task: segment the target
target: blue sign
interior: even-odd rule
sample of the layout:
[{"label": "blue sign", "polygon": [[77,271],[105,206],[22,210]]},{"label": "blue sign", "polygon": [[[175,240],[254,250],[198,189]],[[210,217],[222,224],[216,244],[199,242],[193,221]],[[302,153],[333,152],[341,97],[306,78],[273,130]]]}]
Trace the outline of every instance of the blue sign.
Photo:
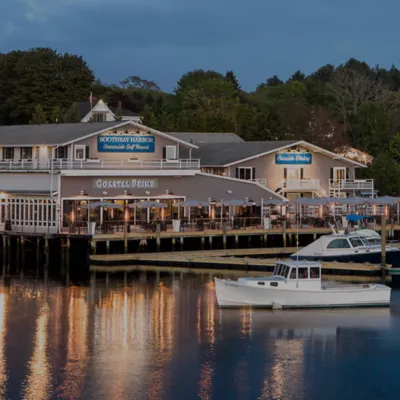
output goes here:
[{"label": "blue sign", "polygon": [[275,162],[276,164],[287,165],[308,165],[312,164],[312,154],[310,153],[280,153],[275,155]]},{"label": "blue sign", "polygon": [[98,152],[109,152],[132,153],[151,153],[155,151],[155,136],[128,135],[112,135],[104,135],[102,136],[98,136]]}]

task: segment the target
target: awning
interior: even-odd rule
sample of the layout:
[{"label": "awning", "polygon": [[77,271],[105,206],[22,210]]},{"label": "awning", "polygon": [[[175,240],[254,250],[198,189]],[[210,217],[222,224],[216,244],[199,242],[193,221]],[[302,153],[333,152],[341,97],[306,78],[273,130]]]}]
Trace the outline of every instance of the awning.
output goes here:
[{"label": "awning", "polygon": [[58,195],[58,191],[54,191],[52,192],[49,190],[0,190],[0,193],[3,193],[7,195],[14,195],[35,196],[50,196],[54,197],[54,196]]}]

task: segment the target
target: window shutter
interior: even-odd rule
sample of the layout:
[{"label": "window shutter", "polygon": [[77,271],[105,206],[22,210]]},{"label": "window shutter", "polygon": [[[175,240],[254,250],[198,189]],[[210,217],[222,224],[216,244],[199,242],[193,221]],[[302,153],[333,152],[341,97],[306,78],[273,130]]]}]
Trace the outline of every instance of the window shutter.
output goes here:
[{"label": "window shutter", "polygon": [[163,151],[162,155],[163,153],[162,158],[165,159],[166,159],[166,147],[163,147]]},{"label": "window shutter", "polygon": [[255,171],[256,171],[255,167],[252,167],[252,175],[251,179],[255,180],[253,179],[257,178],[255,176]]},{"label": "window shutter", "polygon": [[90,148],[89,146],[85,146],[85,158],[88,159],[89,159],[89,157],[90,153],[89,155]]},{"label": "window shutter", "polygon": [[238,180],[239,176],[239,168],[236,168],[236,177]]},{"label": "window shutter", "polygon": [[350,179],[350,173],[349,168],[346,168],[346,179]]},{"label": "window shutter", "polygon": [[287,168],[284,168],[284,178],[286,181],[287,177]]},{"label": "window shutter", "polygon": [[304,170],[302,167],[300,170],[300,178],[301,180],[304,179]]},{"label": "window shutter", "polygon": [[330,179],[333,180],[334,175],[333,171],[334,171],[332,167],[330,169]]}]

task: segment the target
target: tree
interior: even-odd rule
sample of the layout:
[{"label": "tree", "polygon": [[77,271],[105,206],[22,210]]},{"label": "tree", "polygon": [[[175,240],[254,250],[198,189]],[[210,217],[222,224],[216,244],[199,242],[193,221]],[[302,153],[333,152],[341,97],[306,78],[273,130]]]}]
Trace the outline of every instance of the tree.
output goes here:
[{"label": "tree", "polygon": [[75,123],[80,122],[79,113],[79,111],[76,103],[74,103],[67,111],[65,115],[64,119],[66,123]]},{"label": "tree", "polygon": [[351,119],[352,131],[352,141],[355,146],[360,148],[374,156],[387,150],[389,144],[390,138],[388,130],[388,117],[380,103],[366,102],[359,107],[358,114]]},{"label": "tree", "polygon": [[121,121],[123,116],[122,105],[122,104],[123,103],[119,102],[115,112],[115,116],[114,117],[115,121]]},{"label": "tree", "polygon": [[51,113],[50,119],[51,123],[62,123],[64,119],[64,113],[65,113],[62,107],[58,105],[56,106],[55,106]]},{"label": "tree", "polygon": [[389,143],[389,145],[388,152],[392,159],[393,158],[398,164],[400,160],[400,133],[397,133],[391,140]]},{"label": "tree", "polygon": [[40,104],[37,104],[35,108],[35,112],[33,113],[31,121],[28,123],[37,125],[46,124],[47,122],[47,117],[45,112]]},{"label": "tree", "polygon": [[400,168],[398,164],[392,159],[388,153],[383,152],[377,156],[367,170],[363,171],[363,177],[366,178],[374,179],[376,188],[381,196],[386,195],[399,196],[400,192],[399,190],[400,186]]},{"label": "tree", "polygon": [[240,85],[233,71],[227,71],[227,73],[225,75],[225,80],[231,83],[233,87],[236,91],[240,91],[241,89]]},{"label": "tree", "polygon": [[208,79],[224,80],[224,76],[217,72],[210,70],[195,70],[188,72],[181,77],[177,83],[177,86],[174,92],[178,95],[183,91],[190,89],[199,88],[203,85],[203,82],[210,80]]},{"label": "tree", "polygon": [[154,81],[148,80],[143,79],[137,76],[129,76],[129,77],[122,81],[120,83],[123,88],[132,89],[140,89],[156,91],[161,91],[161,89]]},{"label": "tree", "polygon": [[10,124],[23,124],[29,122],[37,104],[41,105],[42,109],[49,115],[56,106],[67,109],[73,102],[83,99],[88,98],[94,77],[91,71],[82,57],[66,53],[60,54],[49,48],[37,48],[25,51],[17,51],[0,55],[0,120]]},{"label": "tree", "polygon": [[296,81],[301,82],[305,80],[305,74],[303,73],[299,70],[298,70],[289,78],[288,82]]}]

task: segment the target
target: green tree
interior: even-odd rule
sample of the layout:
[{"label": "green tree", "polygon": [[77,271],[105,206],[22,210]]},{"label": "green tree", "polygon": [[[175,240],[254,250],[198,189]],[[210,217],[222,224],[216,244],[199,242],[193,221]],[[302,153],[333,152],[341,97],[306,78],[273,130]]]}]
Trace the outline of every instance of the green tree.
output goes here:
[{"label": "green tree", "polygon": [[388,130],[388,117],[381,104],[372,102],[366,102],[359,107],[357,115],[351,120],[352,130],[352,141],[355,146],[359,147],[374,156],[387,150],[389,145],[390,137]]},{"label": "green tree", "polygon": [[389,143],[389,145],[388,152],[391,157],[392,158],[398,163],[400,160],[400,133],[397,133],[391,140]]},{"label": "green tree", "polygon": [[375,186],[381,196],[387,195],[396,196],[400,196],[400,168],[398,164],[391,158],[390,154],[383,152],[377,156],[367,170],[363,171],[363,176],[366,178],[371,178],[375,180]]},{"label": "green tree", "polygon": [[292,74],[288,81],[289,82],[296,81],[301,82],[305,80],[305,74],[303,73],[299,70],[298,70],[293,74]]},{"label": "green tree", "polygon": [[241,89],[239,82],[236,77],[236,76],[233,71],[227,71],[227,73],[225,75],[225,80],[231,83],[233,87],[236,91],[240,91]]},{"label": "green tree", "polygon": [[64,115],[65,113],[63,109],[60,105],[56,105],[58,106],[55,106],[51,113],[50,120],[51,123],[62,123],[64,120]]},{"label": "green tree", "polygon": [[33,113],[32,118],[29,123],[32,124],[39,125],[48,123],[47,122],[47,117],[45,112],[40,104],[37,104],[35,108],[35,112]]},{"label": "green tree", "polygon": [[141,89],[155,91],[161,91],[161,89],[154,81],[148,80],[143,79],[137,76],[129,76],[129,77],[122,81],[120,83],[123,88],[134,89]]},{"label": "green tree", "polygon": [[120,102],[119,102],[115,112],[115,116],[114,117],[115,121],[122,121],[123,115],[122,107],[122,103]]},{"label": "green tree", "polygon": [[74,104],[69,108],[65,114],[64,119],[65,122],[68,123],[75,123],[80,122],[79,113],[79,111],[76,103],[72,103]]},{"label": "green tree", "polygon": [[93,73],[88,67],[85,61],[79,56],[66,53],[60,54],[49,48],[37,48],[25,51],[18,51],[0,55],[0,120],[13,124],[23,124],[29,122],[37,104],[41,105],[44,111],[49,115],[56,106],[66,108],[75,101],[88,98],[91,86],[94,79]]}]

